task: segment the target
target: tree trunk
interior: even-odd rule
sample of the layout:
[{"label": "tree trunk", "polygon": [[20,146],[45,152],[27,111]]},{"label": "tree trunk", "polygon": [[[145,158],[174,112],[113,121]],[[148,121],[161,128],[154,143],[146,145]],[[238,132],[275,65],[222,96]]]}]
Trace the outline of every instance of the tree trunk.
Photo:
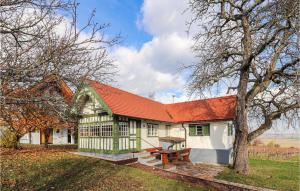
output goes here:
[{"label": "tree trunk", "polygon": [[32,144],[32,134],[30,130],[29,133],[29,144]]},{"label": "tree trunk", "polygon": [[234,148],[234,157],[233,166],[234,170],[238,173],[247,174],[249,169],[248,162],[248,139],[247,141],[248,135],[248,104],[246,99],[247,91],[247,87],[249,79],[249,71],[251,60],[249,60],[251,53],[251,36],[249,24],[247,16],[243,16],[242,20],[242,24],[244,32],[244,37],[242,41],[244,48],[244,58],[242,66],[240,70],[240,76],[237,94],[237,100],[236,119],[235,124],[236,130]]},{"label": "tree trunk", "polygon": [[249,169],[248,160],[248,148],[247,133],[237,130],[235,135],[234,152],[234,160],[233,164],[234,170],[235,172],[243,174],[247,174]]},{"label": "tree trunk", "polygon": [[17,134],[16,137],[16,139],[13,145],[14,149],[19,149],[20,147],[20,146],[19,142],[22,136],[21,136]]},{"label": "tree trunk", "polygon": [[234,170],[238,173],[247,174],[248,172],[248,119],[248,115],[247,103],[245,99],[247,90],[247,86],[249,74],[247,70],[245,71],[241,71],[240,83],[239,84],[237,96],[237,103],[236,118],[235,125],[236,129],[234,147],[234,153],[233,164]]},{"label": "tree trunk", "polygon": [[249,166],[248,165],[248,126],[247,121],[248,123],[247,114],[247,108],[245,100],[243,98],[244,96],[238,94],[237,108],[237,112],[236,125],[235,124],[236,129],[234,147],[234,152],[233,165],[234,169],[237,173],[246,174],[248,173]]},{"label": "tree trunk", "polygon": [[48,148],[49,140],[50,133],[50,129],[48,128],[46,128],[44,132],[45,136],[45,140],[44,147],[47,148]]}]

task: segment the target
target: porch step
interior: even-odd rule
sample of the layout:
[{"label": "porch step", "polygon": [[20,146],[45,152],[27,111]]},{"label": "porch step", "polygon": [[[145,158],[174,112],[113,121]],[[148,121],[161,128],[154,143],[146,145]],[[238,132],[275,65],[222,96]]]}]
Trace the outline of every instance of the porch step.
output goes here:
[{"label": "porch step", "polygon": [[162,163],[162,161],[158,159],[152,159],[154,160],[149,160],[151,161],[146,162],[146,165],[151,166],[161,165]]},{"label": "porch step", "polygon": [[162,164],[161,160],[157,159],[156,158],[157,154],[150,154],[149,152],[145,151],[141,152],[140,152],[135,155],[138,157],[138,162],[145,165],[150,166],[152,166]]},{"label": "porch step", "polygon": [[136,153],[135,152],[135,156],[137,156],[139,158],[145,157],[150,155],[150,153],[145,151],[142,152]]},{"label": "porch step", "polygon": [[156,159],[152,159],[152,160],[147,161],[147,163],[151,163],[150,164],[159,162],[161,160]]},{"label": "porch step", "polygon": [[156,156],[149,155],[148,156],[140,157],[138,159],[139,162],[144,163],[148,162],[149,161],[157,159],[154,157]]},{"label": "porch step", "polygon": [[149,158],[153,159],[155,157],[151,155],[147,155],[149,156],[140,157],[143,159],[149,159]]}]

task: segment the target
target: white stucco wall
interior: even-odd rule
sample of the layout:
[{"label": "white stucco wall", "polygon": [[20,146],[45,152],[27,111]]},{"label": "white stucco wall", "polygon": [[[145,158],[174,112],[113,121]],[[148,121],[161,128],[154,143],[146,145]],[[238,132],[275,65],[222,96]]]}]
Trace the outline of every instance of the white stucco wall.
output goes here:
[{"label": "white stucco wall", "polygon": [[[232,148],[233,136],[228,136],[228,126],[227,128],[228,121],[223,121],[221,122],[211,122],[210,125],[210,136],[189,136],[189,124],[185,122],[184,127],[186,128],[187,132],[187,147],[189,148],[193,148],[214,149],[227,149]],[[172,125],[171,136],[180,137],[184,138],[184,129],[183,129],[181,124]]]},{"label": "white stucco wall", "polygon": [[[31,144],[40,144],[40,132],[38,131],[34,132],[31,132],[31,140]],[[30,142],[29,137],[29,133],[27,133],[20,139],[20,143],[27,144],[29,144]]]},{"label": "white stucco wall", "polygon": [[71,131],[71,143],[68,143],[68,129],[64,128],[66,129],[59,129],[59,133],[57,130],[58,129],[53,129],[53,144],[74,144],[74,140],[73,131]]},{"label": "white stucco wall", "polygon": [[[166,132],[165,128],[166,124],[164,123],[157,122],[151,121],[142,120],[141,125],[141,149],[152,148],[155,146],[155,147],[159,147],[160,146],[159,141],[159,137],[164,137],[166,136]],[[159,124],[158,131],[158,136],[156,137],[148,137],[147,132],[147,123]]]},{"label": "white stucco wall", "polygon": [[[212,149],[228,149],[232,148],[233,142],[233,136],[228,136],[228,121],[224,121],[220,122],[210,122],[210,136],[189,136],[189,123],[185,123],[184,126],[187,131],[187,148]],[[141,132],[141,147],[142,149],[160,146],[159,137],[166,137],[166,132],[165,123],[161,123],[155,122],[159,124],[158,137],[147,137],[147,123],[155,123],[150,121],[142,121]],[[178,137],[185,138],[185,131],[181,124],[172,124],[170,131],[170,136],[174,137]]]}]

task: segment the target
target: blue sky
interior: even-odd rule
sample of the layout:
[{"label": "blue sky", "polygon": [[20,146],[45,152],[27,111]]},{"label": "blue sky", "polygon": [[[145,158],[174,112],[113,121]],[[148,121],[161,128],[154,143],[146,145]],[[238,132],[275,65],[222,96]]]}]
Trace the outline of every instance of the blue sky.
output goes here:
[{"label": "blue sky", "polygon": [[102,23],[109,23],[112,25],[107,32],[111,35],[115,35],[120,33],[124,39],[121,45],[128,46],[133,46],[139,48],[147,41],[151,40],[152,36],[143,30],[138,28],[136,22],[141,15],[140,10],[144,2],[140,0],[123,0],[125,1],[117,0],[82,0],[78,2],[80,3],[78,11],[79,17],[79,23],[84,24],[87,20],[91,12],[95,9],[96,11],[96,15],[95,17],[97,22]]},{"label": "blue sky", "polygon": [[115,60],[118,67],[119,73],[115,80],[117,81],[116,86],[128,91],[139,94],[143,96],[147,96],[154,93],[156,100],[163,102],[172,102],[172,95],[176,95],[175,101],[185,101],[189,99],[186,88],[187,74],[180,69],[183,65],[187,65],[192,63],[194,59],[190,49],[192,43],[191,38],[187,36],[185,23],[188,19],[190,15],[184,15],[183,12],[187,7],[187,1],[182,1],[164,0],[166,1],[154,0],[137,1],[129,0],[87,0],[85,1],[81,0],[78,11],[78,18],[79,24],[84,25],[94,9],[96,10],[95,21],[99,23],[110,23],[111,27],[107,31],[106,35],[114,36],[120,32],[123,39],[121,44],[113,48],[110,56]]}]

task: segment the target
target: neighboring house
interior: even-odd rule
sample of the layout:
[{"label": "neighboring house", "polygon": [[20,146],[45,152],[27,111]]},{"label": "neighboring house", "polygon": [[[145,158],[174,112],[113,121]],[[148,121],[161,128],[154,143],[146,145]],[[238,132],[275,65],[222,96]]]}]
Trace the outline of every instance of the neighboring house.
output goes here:
[{"label": "neighboring house", "polygon": [[[50,129],[49,144],[59,145],[62,144],[75,144],[74,133],[74,129],[70,128],[52,128]],[[20,143],[27,144],[44,144],[45,142],[45,136],[43,131],[41,130],[37,130],[35,131],[30,133],[26,133],[20,140]],[[31,136],[31,140],[30,138]]]},{"label": "neighboring house", "polygon": [[[24,134],[20,139],[20,143],[31,144],[45,144],[45,128],[39,125],[42,124],[47,123],[49,133],[48,144],[75,144],[75,136],[73,125],[62,120],[57,115],[45,114],[47,115],[42,115],[38,112],[38,108],[32,104],[28,104],[27,108],[33,111],[28,112],[28,116],[20,117],[24,115],[17,112],[12,112],[12,115],[15,120],[11,121],[12,126],[19,134]],[[53,98],[64,98],[62,103],[57,103],[59,107],[63,108],[67,104],[72,104],[73,93],[66,83],[62,80],[58,80],[55,75],[51,75],[46,78],[40,82],[26,89],[16,91],[12,92],[15,97],[21,96],[26,93],[39,95],[45,95],[49,96]],[[2,130],[8,127],[8,123],[4,120],[0,120],[0,124]]]},{"label": "neighboring house", "polygon": [[174,149],[188,148],[192,148],[190,158],[193,163],[202,162],[227,164],[231,163],[231,155],[233,144],[233,133],[232,122],[235,117],[236,96],[229,96],[170,104],[165,104],[143,97],[91,80],[87,80],[80,91],[78,91],[74,99],[77,104],[77,111],[80,117],[79,124],[78,147],[80,151],[104,153],[105,154],[117,154],[140,151],[144,149],[152,148],[161,146],[166,148],[171,147]]}]

